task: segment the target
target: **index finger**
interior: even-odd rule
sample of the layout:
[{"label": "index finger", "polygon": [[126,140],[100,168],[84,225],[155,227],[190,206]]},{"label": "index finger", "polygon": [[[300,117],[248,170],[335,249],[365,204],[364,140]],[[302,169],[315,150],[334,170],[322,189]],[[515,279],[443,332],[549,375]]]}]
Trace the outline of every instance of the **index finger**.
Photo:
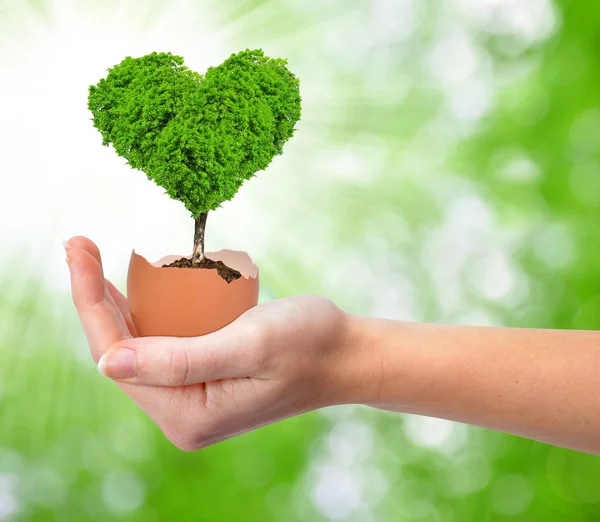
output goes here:
[{"label": "index finger", "polygon": [[132,337],[121,313],[110,296],[102,271],[102,267],[95,256],[85,249],[72,246],[67,249],[67,258],[70,269],[72,296],[91,350],[93,359],[97,363],[105,351],[114,343]]}]

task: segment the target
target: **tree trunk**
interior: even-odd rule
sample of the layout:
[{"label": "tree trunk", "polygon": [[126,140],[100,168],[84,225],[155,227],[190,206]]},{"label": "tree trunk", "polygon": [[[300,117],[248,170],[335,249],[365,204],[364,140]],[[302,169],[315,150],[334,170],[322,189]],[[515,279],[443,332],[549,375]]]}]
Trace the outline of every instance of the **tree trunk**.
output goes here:
[{"label": "tree trunk", "polygon": [[208,212],[205,212],[195,219],[195,223],[194,246],[192,257],[191,259],[192,263],[196,263],[201,262],[204,258],[205,229],[207,217]]}]

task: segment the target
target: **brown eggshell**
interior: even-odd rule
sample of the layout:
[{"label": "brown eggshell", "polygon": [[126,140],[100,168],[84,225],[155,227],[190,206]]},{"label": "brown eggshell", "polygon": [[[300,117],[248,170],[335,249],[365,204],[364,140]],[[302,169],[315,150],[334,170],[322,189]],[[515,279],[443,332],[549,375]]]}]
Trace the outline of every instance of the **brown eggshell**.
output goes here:
[{"label": "brown eggshell", "polygon": [[209,259],[219,260],[242,273],[242,277],[229,283],[222,279],[215,269],[164,268],[162,266],[185,256],[167,256],[155,263],[150,263],[142,256],[133,251],[130,260],[127,284],[128,297],[132,318],[140,336],[162,336],[191,337],[203,335],[213,332],[232,322],[243,313],[257,304],[259,289],[258,270],[247,253],[239,251],[224,250],[214,253],[205,253]]}]

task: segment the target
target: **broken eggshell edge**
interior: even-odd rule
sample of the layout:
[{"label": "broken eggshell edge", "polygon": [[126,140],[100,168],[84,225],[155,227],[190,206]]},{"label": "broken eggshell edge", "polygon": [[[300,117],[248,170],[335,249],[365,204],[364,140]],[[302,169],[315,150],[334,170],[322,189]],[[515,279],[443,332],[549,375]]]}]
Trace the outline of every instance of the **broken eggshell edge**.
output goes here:
[{"label": "broken eggshell edge", "polygon": [[218,330],[229,324],[258,303],[259,284],[258,269],[246,252],[229,250],[206,253],[206,257],[223,263],[241,273],[242,277],[229,283],[222,279],[216,269],[163,268],[164,265],[186,256],[166,256],[152,264],[133,250],[131,255],[127,280],[127,291],[132,320],[140,336],[159,336],[192,337],[208,334]]}]

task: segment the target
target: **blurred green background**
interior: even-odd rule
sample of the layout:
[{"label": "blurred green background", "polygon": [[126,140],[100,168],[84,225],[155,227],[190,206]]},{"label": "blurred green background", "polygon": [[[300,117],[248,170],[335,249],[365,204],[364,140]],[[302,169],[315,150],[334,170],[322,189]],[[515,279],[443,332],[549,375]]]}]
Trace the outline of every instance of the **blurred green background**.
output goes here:
[{"label": "blurred green background", "polygon": [[167,50],[184,56],[188,65],[200,71],[242,48],[263,47],[267,55],[288,57],[290,68],[302,79],[303,118],[285,153],[209,219],[207,247],[247,249],[261,267],[262,300],[309,292],[323,293],[351,312],[401,319],[454,323],[588,329],[600,328],[600,99],[600,4],[595,0],[123,0],[0,0],[0,226],[2,289],[0,293],[0,521],[336,521],[600,521],[600,460],[594,457],[443,420],[384,413],[357,406],[334,408],[294,418],[192,454],[177,451],[131,402],[95,371],[70,300],[60,239],[79,233],[92,237],[103,250],[107,275],[122,286],[132,246],[152,257],[191,250],[192,222],[183,208],[101,144],[86,109],[87,88],[125,56]]}]

